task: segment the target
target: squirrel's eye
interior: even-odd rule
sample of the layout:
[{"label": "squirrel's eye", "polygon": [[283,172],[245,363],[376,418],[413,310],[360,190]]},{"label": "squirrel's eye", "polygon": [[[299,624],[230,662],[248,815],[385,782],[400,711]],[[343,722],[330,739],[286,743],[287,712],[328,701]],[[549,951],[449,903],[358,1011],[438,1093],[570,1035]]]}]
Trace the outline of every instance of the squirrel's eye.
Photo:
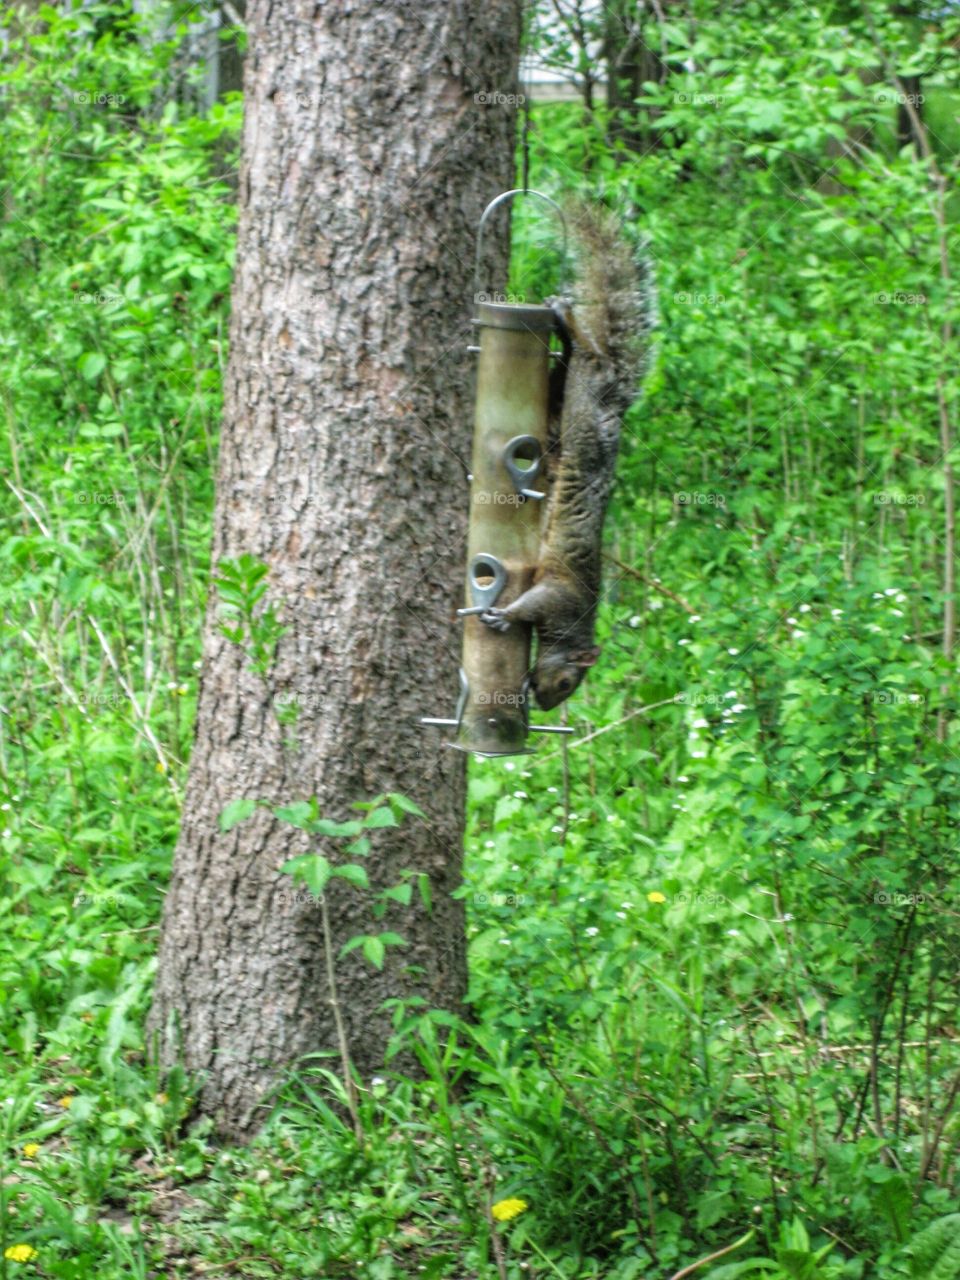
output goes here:
[{"label": "squirrel's eye", "polygon": [[565,677],[558,682],[558,690],[562,692],[568,691],[571,687],[571,680]]}]

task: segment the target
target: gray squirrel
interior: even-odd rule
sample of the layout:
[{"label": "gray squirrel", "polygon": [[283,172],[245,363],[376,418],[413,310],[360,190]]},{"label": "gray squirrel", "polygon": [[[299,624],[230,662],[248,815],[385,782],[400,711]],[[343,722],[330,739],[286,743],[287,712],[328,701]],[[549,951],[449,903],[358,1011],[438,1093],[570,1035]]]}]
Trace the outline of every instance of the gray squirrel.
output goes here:
[{"label": "gray squirrel", "polygon": [[548,710],[560,704],[575,691],[600,654],[593,637],[600,592],[602,531],[613,484],[622,418],[638,394],[653,306],[648,269],[625,240],[616,218],[605,207],[580,204],[571,210],[578,255],[576,278],[577,313],[566,299],[549,299],[563,344],[562,361],[566,368],[559,411],[559,460],[549,492],[540,555],[532,586],[506,608],[488,608],[480,620],[496,630],[505,630],[514,622],[533,625],[537,635],[537,656],[529,679],[539,707]]}]

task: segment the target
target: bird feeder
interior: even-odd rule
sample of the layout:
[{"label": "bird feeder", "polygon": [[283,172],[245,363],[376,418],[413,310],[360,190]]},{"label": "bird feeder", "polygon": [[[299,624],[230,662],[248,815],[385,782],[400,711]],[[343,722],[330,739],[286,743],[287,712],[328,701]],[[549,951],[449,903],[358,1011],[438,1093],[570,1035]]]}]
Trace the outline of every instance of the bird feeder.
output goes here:
[{"label": "bird feeder", "polygon": [[[478,616],[490,607],[504,608],[531,587],[539,558],[546,490],[545,461],[548,444],[551,338],[558,331],[554,312],[547,306],[482,300],[486,296],[475,289],[479,312],[473,322],[479,333],[479,344],[468,348],[478,356],[464,607],[457,611],[464,622],[459,697],[453,719],[425,718],[422,723],[455,729],[447,745],[487,757],[528,753],[528,732],[571,732],[563,728],[529,724],[529,673],[531,665],[531,626],[515,623],[502,633],[486,626]],[[483,228],[496,207],[522,192],[515,190],[500,194],[484,211],[478,228],[476,280],[479,286]],[[545,200],[563,220],[556,203],[537,191],[523,193]]]}]

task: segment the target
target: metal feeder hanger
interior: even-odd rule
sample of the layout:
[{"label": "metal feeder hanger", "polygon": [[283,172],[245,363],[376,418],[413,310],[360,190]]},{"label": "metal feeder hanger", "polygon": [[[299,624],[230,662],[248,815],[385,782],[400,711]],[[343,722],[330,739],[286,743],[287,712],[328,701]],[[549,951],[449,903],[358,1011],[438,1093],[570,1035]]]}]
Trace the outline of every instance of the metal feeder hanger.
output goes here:
[{"label": "metal feeder hanger", "polygon": [[499,205],[521,194],[536,197],[550,206],[561,222],[565,261],[568,237],[563,214],[554,200],[535,190],[512,189],[496,197],[485,209],[478,224],[474,285],[480,345],[467,348],[478,355],[468,534],[467,605],[457,611],[464,624],[460,693],[453,719],[425,717],[420,723],[457,730],[449,746],[486,757],[531,753],[526,741],[528,732],[573,733],[568,727],[529,724],[529,680],[532,627],[514,622],[504,633],[488,628],[477,616],[493,606],[504,608],[531,587],[539,558],[544,492],[537,484],[548,444],[549,379],[552,335],[558,331],[554,314],[548,306],[479,301],[483,230],[490,216]]}]

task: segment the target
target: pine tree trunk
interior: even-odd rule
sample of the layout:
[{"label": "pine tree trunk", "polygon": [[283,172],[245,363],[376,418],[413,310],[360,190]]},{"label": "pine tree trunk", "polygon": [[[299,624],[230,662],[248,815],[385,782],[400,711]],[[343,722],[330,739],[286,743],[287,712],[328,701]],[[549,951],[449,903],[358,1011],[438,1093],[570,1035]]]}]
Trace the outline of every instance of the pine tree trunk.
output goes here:
[{"label": "pine tree trunk", "polygon": [[[223,835],[217,817],[230,800],[246,796],[283,804],[317,795],[322,815],[347,819],[352,803],[391,789],[415,799],[428,816],[377,834],[368,870],[379,884],[393,883],[407,866],[430,874],[434,911],[399,908],[376,928],[393,928],[409,942],[378,974],[353,953],[339,963],[340,992],[351,1053],[361,1075],[380,1069],[390,1025],[380,1006],[390,996],[419,994],[436,1006],[456,1008],[466,987],[463,908],[448,895],[460,883],[465,761],[417,724],[420,715],[451,712],[457,692],[459,633],[451,620],[463,589],[469,445],[474,231],[481,209],[513,179],[515,108],[497,95],[515,95],[521,0],[418,0],[414,3],[294,5],[290,0],[255,0],[250,6],[237,260],[212,563],[250,553],[269,565],[269,598],[288,627],[267,680],[251,672],[246,654],[220,634],[214,590],[205,622],[203,677],[183,822],[163,919],[158,975],[148,1031],[160,1061],[205,1073],[197,1104],[225,1136],[244,1136],[263,1119],[263,1097],[289,1064],[305,1053],[336,1050],[317,907],[290,901],[292,884],[277,868],[295,853],[333,850],[274,820],[266,809]],[[362,895],[342,883],[328,895],[335,947],[372,926]],[[504,219],[488,242],[487,281],[504,280]],[[291,701],[300,711],[295,726],[281,724],[277,710]]]}]

